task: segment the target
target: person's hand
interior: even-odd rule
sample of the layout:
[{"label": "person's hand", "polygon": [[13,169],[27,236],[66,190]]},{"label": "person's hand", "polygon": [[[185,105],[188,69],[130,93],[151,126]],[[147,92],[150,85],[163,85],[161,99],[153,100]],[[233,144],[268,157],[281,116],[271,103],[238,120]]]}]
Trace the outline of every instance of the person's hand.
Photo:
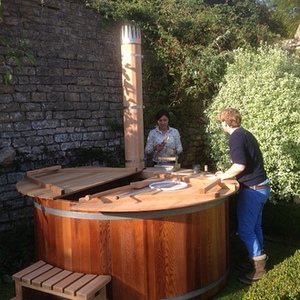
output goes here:
[{"label": "person's hand", "polygon": [[175,156],[177,153],[177,149],[175,148],[167,148],[166,153],[167,155],[171,156]]},{"label": "person's hand", "polygon": [[160,144],[158,144],[154,146],[154,151],[161,151],[164,147],[164,145]]},{"label": "person's hand", "polygon": [[223,171],[217,171],[216,173],[215,171],[215,177],[216,175],[219,179],[224,173]]}]

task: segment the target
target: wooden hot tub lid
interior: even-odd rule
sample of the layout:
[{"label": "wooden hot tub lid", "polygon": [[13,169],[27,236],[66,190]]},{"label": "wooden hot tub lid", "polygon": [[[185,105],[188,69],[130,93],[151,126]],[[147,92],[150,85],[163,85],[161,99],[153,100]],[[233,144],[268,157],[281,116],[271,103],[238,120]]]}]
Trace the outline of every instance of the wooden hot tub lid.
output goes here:
[{"label": "wooden hot tub lid", "polygon": [[18,182],[16,186],[17,190],[21,193],[28,196],[52,199],[56,199],[62,196],[67,196],[90,188],[99,186],[103,184],[111,182],[118,179],[125,178],[131,175],[137,174],[143,171],[135,168],[120,168],[98,167],[87,167],[67,168],[63,168],[59,165],[26,172],[24,179]]},{"label": "wooden hot tub lid", "polygon": [[[56,166],[48,168],[27,172],[25,178],[16,184],[19,192],[30,196],[36,198],[42,206],[51,201],[55,200],[55,207],[64,207],[63,210],[68,210],[74,212],[115,214],[118,213],[135,213],[174,210],[199,206],[204,209],[223,201],[238,190],[239,186],[236,180],[227,180],[223,182],[212,174],[207,173],[193,174],[193,170],[182,170],[170,173],[166,172],[159,173],[152,168],[141,170],[134,168],[113,168],[91,167],[69,168],[63,169],[59,166]],[[138,181],[122,186],[106,189],[97,189],[101,191],[91,195],[87,192],[88,188],[97,187],[121,178],[125,178],[134,174],[138,174]],[[186,186],[182,189],[174,190],[158,190],[149,188],[150,183],[156,182],[165,180],[175,180],[184,182]],[[77,195],[80,190],[83,196],[79,196],[72,201],[66,196]]]},{"label": "wooden hot tub lid", "polygon": [[[221,202],[229,196],[233,194],[238,190],[239,186],[236,180],[227,180],[223,182],[209,174],[183,175],[177,175],[176,172],[170,174],[166,173],[157,173],[152,177],[145,180],[146,184],[146,188],[136,189],[129,186],[114,189],[79,199],[79,204],[71,206],[70,211],[93,212],[109,213],[124,212],[139,212],[156,211],[177,209],[195,206],[209,207],[216,204],[215,202]],[[148,189],[149,180],[158,181],[164,179],[169,179],[180,180],[188,183],[187,187],[182,189],[171,191],[164,191]],[[121,195],[125,196],[118,199]]]}]

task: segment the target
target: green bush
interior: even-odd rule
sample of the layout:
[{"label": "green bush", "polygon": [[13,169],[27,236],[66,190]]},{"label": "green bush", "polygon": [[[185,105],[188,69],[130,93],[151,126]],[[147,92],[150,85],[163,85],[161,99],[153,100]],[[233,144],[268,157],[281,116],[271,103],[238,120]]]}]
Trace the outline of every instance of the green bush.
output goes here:
[{"label": "green bush", "polygon": [[279,241],[283,241],[283,240],[289,244],[295,244],[300,246],[299,231],[300,233],[300,205],[293,203],[279,202],[275,204],[268,202],[267,203],[264,208],[262,226],[264,230],[264,234],[270,239]]},{"label": "green bush", "polygon": [[262,46],[255,51],[239,49],[233,53],[233,63],[228,65],[227,71],[214,102],[207,110],[207,115],[210,120],[209,131],[212,157],[216,164],[216,168],[221,170],[230,166],[230,158],[228,154],[228,136],[223,133],[217,117],[220,110],[226,107],[234,107],[241,111],[242,117],[242,126],[251,131],[259,141],[264,158],[266,170],[271,183],[271,199],[289,199],[300,194],[300,134],[299,110],[300,104],[300,63],[298,58],[276,46]]},{"label": "green bush", "polygon": [[277,265],[265,275],[263,277],[259,282],[251,286],[248,291],[243,298],[245,300],[288,300],[299,299],[300,295],[300,250],[297,250],[294,255],[286,259],[281,263]]}]

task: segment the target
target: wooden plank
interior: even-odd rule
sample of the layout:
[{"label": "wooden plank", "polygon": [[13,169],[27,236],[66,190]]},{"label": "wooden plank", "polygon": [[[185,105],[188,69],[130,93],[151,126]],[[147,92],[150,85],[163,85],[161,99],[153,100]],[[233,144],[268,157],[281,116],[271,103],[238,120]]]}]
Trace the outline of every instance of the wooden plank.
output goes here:
[{"label": "wooden plank", "polygon": [[[29,171],[23,180],[17,183],[17,188],[19,192],[33,197],[51,198],[55,200],[59,199],[63,196],[64,198],[68,196],[86,190],[84,189],[93,188],[120,179],[141,173],[144,171],[142,169],[132,168],[101,168],[97,167],[83,168],[60,169],[60,166],[46,168],[37,170]],[[47,173],[48,170],[58,170],[51,172]]]},{"label": "wooden plank", "polygon": [[[57,292],[53,290],[46,290],[42,287],[33,286],[33,285],[24,282],[20,282],[20,283],[22,286],[23,287],[34,290],[42,292],[37,297],[33,298],[31,297],[26,299],[34,300],[39,299],[41,299],[42,295],[45,294],[45,293],[58,296],[59,298],[57,299],[64,299],[66,300],[68,298],[65,298],[63,293],[61,292]],[[70,296],[69,299],[71,299],[75,300],[77,298]],[[47,300],[49,297],[47,298],[46,296]],[[50,298],[53,299],[53,297]],[[23,299],[22,297],[21,299]],[[43,298],[44,300],[44,297]]]},{"label": "wooden plank", "polygon": [[32,280],[32,285],[38,286],[42,286],[42,283],[52,277],[61,272],[63,270],[60,268],[54,267],[47,272],[37,277]]},{"label": "wooden plank", "polygon": [[45,188],[51,191],[56,194],[61,195],[65,194],[65,189],[55,185],[51,184],[46,184]]},{"label": "wooden plank", "polygon": [[64,279],[72,274],[72,272],[67,270],[63,270],[63,271],[50,278],[42,283],[42,287],[48,289],[53,289],[53,286]]},{"label": "wooden plank", "polygon": [[[77,248],[76,250],[79,255],[80,259],[78,260],[73,261],[73,269],[80,270],[85,273],[89,273],[91,272],[90,267],[93,263],[93,259],[90,254],[90,242],[93,237],[90,234],[90,227],[89,229],[90,220],[84,219],[79,219],[75,220],[77,228],[77,235],[76,232],[72,232],[72,251],[74,251],[74,247],[78,247]],[[80,239],[78,239],[78,234],[80,235]]]},{"label": "wooden plank", "polygon": [[60,170],[62,168],[61,165],[55,165],[57,166],[53,166],[40,169],[30,171],[26,172],[26,175],[31,176],[38,174],[51,172]]},{"label": "wooden plank", "polygon": [[[118,178],[115,173],[85,173],[87,174],[82,173],[80,177],[79,175],[76,179],[72,178],[70,178],[64,177],[68,179],[64,181],[62,177],[58,178],[60,181],[59,185],[64,187],[68,192],[76,191],[88,188],[92,186],[99,185],[100,185],[107,182],[118,179]],[[129,176],[130,176],[130,172],[127,176]]]},{"label": "wooden plank", "polygon": [[222,188],[226,188],[230,190],[235,191],[238,189],[238,185],[234,183],[230,183],[224,182],[223,181],[219,183],[220,187]]},{"label": "wooden plank", "polygon": [[22,277],[22,282],[27,282],[25,283],[31,284],[33,279],[39,276],[44,273],[53,268],[53,266],[48,264],[47,264],[43,266],[26,275]]},{"label": "wooden plank", "polygon": [[24,178],[36,184],[41,187],[45,188],[46,183],[42,181],[41,180],[34,177],[26,174]]},{"label": "wooden plank", "polygon": [[62,195],[65,193],[65,190],[62,188],[52,184],[47,183],[35,177],[29,176],[30,175],[25,175],[25,179],[26,179],[36,184],[41,187],[49,190],[57,194]]},{"label": "wooden plank", "polygon": [[[117,173],[117,175],[115,172],[113,173],[98,174],[95,181],[93,182],[87,182],[86,185],[79,187],[78,186],[75,182],[71,182],[71,186],[67,186],[68,190],[68,191],[65,192],[64,197],[71,195],[75,193],[83,191],[89,188],[97,187],[110,182],[127,177],[137,173],[129,173],[125,172],[121,173]],[[59,199],[60,196],[56,196],[52,198],[55,199]],[[77,188],[71,191],[69,191],[73,188]],[[81,183],[82,185],[82,181],[81,179]]]},{"label": "wooden plank", "polygon": [[[147,281],[148,269],[153,262],[152,261],[147,264],[148,247],[152,247],[151,241],[148,241],[144,236],[147,230],[146,225],[148,221],[138,219],[136,220],[122,220],[122,222],[111,222],[110,227],[110,241],[113,246],[110,250],[110,255],[112,268],[111,273],[113,277],[113,299],[131,300],[132,299],[157,300],[162,298],[151,298],[147,297],[147,289],[150,288]],[[161,235],[161,244],[165,243],[165,236]],[[161,254],[159,250],[156,254],[158,258],[161,258]],[[123,290],[124,285],[128,287],[127,291]],[[157,271],[157,276],[159,276],[161,272]],[[156,231],[152,227],[150,231]],[[144,299],[142,295],[146,295]],[[161,249],[163,252],[163,247]]]},{"label": "wooden plank", "polygon": [[[198,176],[196,177],[186,177],[182,180],[190,183],[193,184],[195,184],[202,185],[208,182],[208,181],[212,182],[207,177],[203,176],[198,177]],[[215,179],[217,179],[216,177]]]},{"label": "wooden plank", "polygon": [[65,288],[83,276],[85,275],[82,273],[72,273],[72,274],[61,281],[57,283],[53,286],[53,289],[54,291],[63,293]]},{"label": "wooden plank", "polygon": [[47,263],[43,262],[45,261],[40,260],[32,265],[16,273],[12,276],[14,280],[21,280],[23,276],[24,276],[34,271]]},{"label": "wooden plank", "polygon": [[222,179],[218,178],[214,180],[213,180],[207,184],[205,184],[205,186],[199,188],[199,190],[200,194],[204,194],[213,187],[221,182],[221,180]]},{"label": "wooden plank", "polygon": [[61,170],[62,172],[67,173],[74,173],[74,169],[76,169],[76,172],[95,172],[99,173],[114,172],[118,172],[116,173],[123,172],[127,172],[134,173],[142,171],[142,169],[134,168],[136,167],[127,168],[121,167],[123,168],[107,167],[79,167],[77,168],[65,168]]},{"label": "wooden plank", "polygon": [[79,202],[91,201],[90,200],[92,199],[107,195],[114,193],[130,191],[131,190],[130,186],[127,185],[127,186],[118,187],[116,188],[104,191],[95,194],[89,195],[84,196],[86,197],[79,198]]},{"label": "wooden plank", "polygon": [[[60,237],[58,242],[58,236],[57,239],[57,243],[59,243],[60,247],[60,253],[64,253],[60,259],[60,263],[63,268],[69,270],[73,270],[72,259],[72,248],[71,244],[72,236],[72,230],[73,232],[71,225],[72,221],[70,218],[66,218],[62,217],[64,218],[60,218],[61,237]],[[64,210],[63,206],[61,209]]]},{"label": "wooden plank", "polygon": [[209,202],[217,198],[221,198],[221,194],[219,192],[202,194],[198,193],[198,197],[196,196],[190,200],[186,194],[175,195],[179,191],[172,192],[173,194],[169,192],[154,192],[150,191],[149,193],[143,193],[120,199],[115,201],[115,197],[109,197],[106,203],[102,201],[92,202],[80,203],[71,207],[71,211],[112,213],[121,212],[140,212],[164,210],[175,209],[182,208],[194,205],[198,205],[201,203],[205,207],[204,202]]},{"label": "wooden plank", "polygon": [[98,275],[86,274],[78,280],[71,284],[65,288],[64,293],[67,295],[75,296],[77,291],[83,287],[97,276]]},{"label": "wooden plank", "polygon": [[100,275],[98,276],[83,287],[76,292],[76,296],[81,297],[85,299],[92,299],[92,296],[96,294],[96,293],[107,285],[111,280],[111,276],[107,275]]},{"label": "wooden plank", "polygon": [[86,196],[79,199],[79,203],[80,202],[90,201],[92,199],[107,195],[117,193],[123,193],[132,191],[132,189],[140,189],[144,187],[146,187],[151,183],[159,181],[156,179],[158,178],[153,178],[144,180],[141,181],[133,182],[128,185],[115,188],[104,191],[94,194],[90,195],[86,195]]}]

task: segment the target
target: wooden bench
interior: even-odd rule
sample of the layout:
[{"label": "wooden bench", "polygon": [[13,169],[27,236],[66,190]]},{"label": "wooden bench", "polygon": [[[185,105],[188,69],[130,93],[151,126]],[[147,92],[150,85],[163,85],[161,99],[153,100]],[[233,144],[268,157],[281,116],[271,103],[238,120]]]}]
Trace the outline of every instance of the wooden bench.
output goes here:
[{"label": "wooden bench", "polygon": [[111,276],[107,275],[96,275],[73,272],[65,270],[55,267],[40,260],[34,264],[20,271],[13,275],[13,279],[15,283],[16,296],[10,300],[19,300],[23,299],[23,288],[31,289],[64,298],[64,299],[85,300],[106,300],[106,286],[111,280]]}]

